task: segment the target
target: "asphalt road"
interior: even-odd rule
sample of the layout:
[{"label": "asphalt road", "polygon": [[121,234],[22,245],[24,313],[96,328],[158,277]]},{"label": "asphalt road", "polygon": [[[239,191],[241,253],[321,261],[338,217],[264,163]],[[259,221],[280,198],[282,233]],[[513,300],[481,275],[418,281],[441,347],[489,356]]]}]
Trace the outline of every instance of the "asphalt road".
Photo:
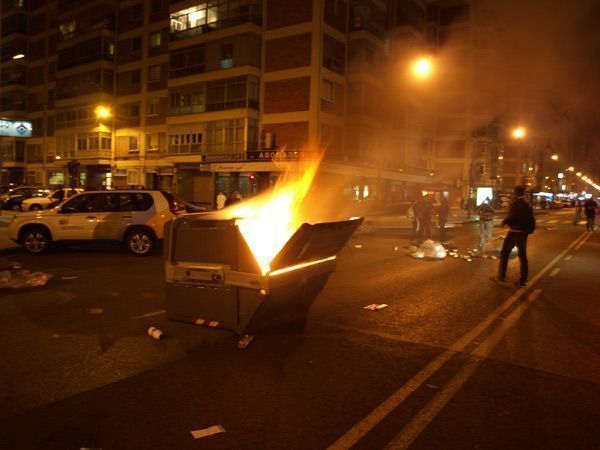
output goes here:
[{"label": "asphalt road", "polygon": [[[489,259],[424,261],[405,256],[407,241],[401,230],[376,230],[354,236],[349,246],[340,254],[338,268],[305,317],[294,315],[266,329],[243,351],[236,347],[237,339],[228,332],[169,321],[165,316],[163,263],[160,255],[146,259],[132,258],[118,247],[68,248],[35,258],[14,250],[9,256],[31,270],[41,270],[54,275],[48,286],[25,291],[0,291],[0,450],[43,449],[310,449],[341,448],[374,449],[600,449],[600,307],[600,237],[570,223],[571,211],[561,211],[538,217],[539,224],[529,243],[531,281],[526,289],[493,284],[488,278],[495,273],[497,262]],[[463,250],[476,244],[476,224],[467,224],[451,229],[452,247]],[[190,431],[221,424],[225,433],[195,440]],[[169,337],[157,342],[146,335],[148,326],[160,327]],[[390,306],[378,312],[365,311],[362,306],[383,302]],[[510,261],[509,279],[516,281],[518,263]]]}]

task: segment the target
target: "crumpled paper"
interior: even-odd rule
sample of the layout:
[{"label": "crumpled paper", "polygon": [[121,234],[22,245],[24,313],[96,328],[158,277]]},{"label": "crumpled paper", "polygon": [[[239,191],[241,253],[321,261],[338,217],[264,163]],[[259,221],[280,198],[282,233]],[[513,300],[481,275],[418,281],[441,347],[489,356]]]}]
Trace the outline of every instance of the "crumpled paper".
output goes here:
[{"label": "crumpled paper", "polygon": [[443,245],[437,241],[433,241],[428,239],[421,244],[418,248],[414,246],[410,246],[408,249],[410,256],[419,259],[444,259],[447,255],[447,251]]},{"label": "crumpled paper", "polygon": [[27,270],[0,270],[0,289],[17,289],[44,286],[50,279],[52,275],[41,272],[31,272]]}]

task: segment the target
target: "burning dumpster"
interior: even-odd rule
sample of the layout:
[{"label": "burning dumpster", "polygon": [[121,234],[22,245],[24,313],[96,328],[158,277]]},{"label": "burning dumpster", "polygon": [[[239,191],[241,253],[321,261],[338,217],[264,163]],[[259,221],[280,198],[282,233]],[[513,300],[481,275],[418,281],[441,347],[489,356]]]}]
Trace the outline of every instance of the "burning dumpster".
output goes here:
[{"label": "burning dumpster", "polygon": [[166,226],[165,249],[167,292],[167,316],[171,319],[203,325],[228,329],[238,334],[251,333],[265,325],[280,318],[310,297],[306,292],[318,292],[324,285],[328,277],[335,270],[336,256],[362,222],[362,218],[312,224],[303,222],[266,264],[248,242],[248,234],[244,234],[244,223],[237,218],[223,219],[221,215],[209,213],[180,216]]}]

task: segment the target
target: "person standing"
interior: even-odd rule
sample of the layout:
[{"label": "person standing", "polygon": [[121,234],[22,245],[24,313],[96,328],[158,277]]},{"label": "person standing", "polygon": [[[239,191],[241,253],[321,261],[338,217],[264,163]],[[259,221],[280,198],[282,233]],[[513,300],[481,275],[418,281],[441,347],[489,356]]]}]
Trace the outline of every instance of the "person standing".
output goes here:
[{"label": "person standing", "polygon": [[477,211],[479,215],[479,230],[480,234],[479,239],[479,248],[482,252],[486,243],[492,240],[493,226],[493,221],[495,212],[491,204],[491,201],[488,196],[482,203],[479,207]]},{"label": "person standing", "polygon": [[445,228],[449,213],[450,206],[448,200],[444,194],[442,193],[440,200],[440,203],[437,209],[438,217],[438,222],[440,238],[440,242],[444,243],[446,240],[446,233]]},{"label": "person standing", "polygon": [[528,275],[528,260],[526,250],[528,235],[533,233],[535,226],[535,220],[532,207],[525,199],[525,186],[519,185],[514,187],[514,199],[510,204],[508,216],[503,220],[502,225],[508,226],[509,230],[505,236],[500,254],[500,258],[498,272],[497,281],[502,282],[506,281],[506,274],[509,256],[513,248],[516,246],[518,250],[518,255],[520,262],[520,278],[516,285],[522,287],[526,286]]},{"label": "person standing", "polygon": [[575,209],[575,213],[573,221],[573,225],[577,225],[581,219],[582,211],[582,205],[578,200]]},{"label": "person standing", "polygon": [[411,224],[411,234],[410,241],[416,241],[418,235],[420,224],[419,226],[419,221],[418,216],[420,213],[420,209],[422,201],[422,198],[419,197],[411,204],[407,210],[406,214],[408,219]]},{"label": "person standing", "polygon": [[429,195],[425,195],[422,199],[418,214],[415,215],[419,221],[418,240],[420,242],[431,238],[431,222],[432,204]]},{"label": "person standing", "polygon": [[216,204],[217,210],[223,209],[227,200],[227,198],[223,192],[221,191],[220,190],[216,198]]},{"label": "person standing", "polygon": [[585,212],[586,220],[586,231],[594,231],[594,224],[595,220],[596,210],[598,206],[597,202],[591,197],[584,201],[583,208]]}]

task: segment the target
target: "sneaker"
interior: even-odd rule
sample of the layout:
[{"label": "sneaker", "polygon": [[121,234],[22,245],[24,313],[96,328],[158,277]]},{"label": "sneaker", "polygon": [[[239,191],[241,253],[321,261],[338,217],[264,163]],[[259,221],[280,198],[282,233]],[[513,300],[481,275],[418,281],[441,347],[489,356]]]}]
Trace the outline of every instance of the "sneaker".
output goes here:
[{"label": "sneaker", "polygon": [[505,285],[506,281],[506,279],[502,279],[496,276],[491,276],[489,279],[493,282],[501,285]]}]

